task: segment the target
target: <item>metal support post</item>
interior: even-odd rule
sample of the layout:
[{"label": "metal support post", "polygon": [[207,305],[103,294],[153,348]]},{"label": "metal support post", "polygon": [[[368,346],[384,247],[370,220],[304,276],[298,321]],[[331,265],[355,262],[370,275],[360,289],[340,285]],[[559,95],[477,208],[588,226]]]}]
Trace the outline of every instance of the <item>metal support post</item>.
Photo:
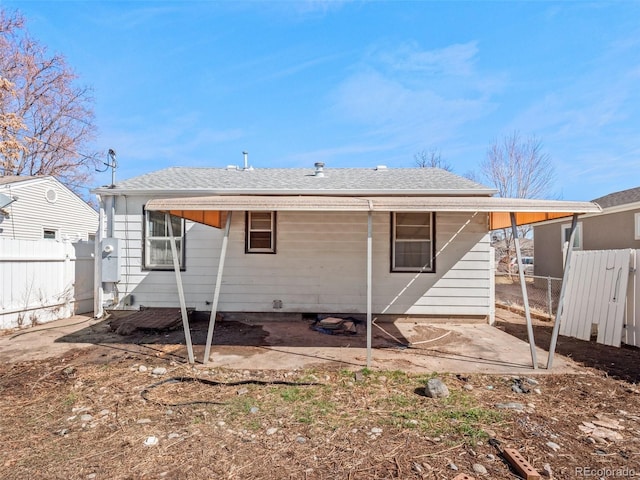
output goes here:
[{"label": "metal support post", "polygon": [[175,274],[179,298],[183,326],[187,348],[189,363],[193,364],[195,362],[189,324],[185,298],[181,278],[180,269],[175,238],[171,221],[171,215],[165,212],[165,221],[168,226],[168,230]]},{"label": "metal support post", "polygon": [[556,312],[554,326],[550,343],[548,360],[547,365],[547,369],[551,369],[553,365],[553,360],[557,343],[557,339],[559,332],[562,312],[564,305],[564,299],[566,286],[570,272],[571,258],[578,221],[578,215],[574,213],[572,220],[569,243],[567,249],[562,284]]},{"label": "metal support post", "polygon": [[527,328],[527,333],[530,346],[533,368],[534,369],[538,368],[537,363],[536,350],[529,304],[525,278],[519,239],[518,236],[515,213],[511,212],[510,215],[512,227],[512,231],[516,253],[519,277],[521,285]]},{"label": "metal support post", "polygon": [[213,337],[217,312],[221,283],[229,236],[232,213],[230,210],[227,214],[225,229],[221,249],[215,286],[209,325],[203,361],[204,365],[209,362],[210,351]]}]

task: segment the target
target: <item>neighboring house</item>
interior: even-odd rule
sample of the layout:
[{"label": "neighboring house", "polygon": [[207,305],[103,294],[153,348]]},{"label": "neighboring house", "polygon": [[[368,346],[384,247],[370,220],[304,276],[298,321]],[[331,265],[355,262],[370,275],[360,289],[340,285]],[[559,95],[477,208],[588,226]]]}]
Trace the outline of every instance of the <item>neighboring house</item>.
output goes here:
[{"label": "neighboring house", "polygon": [[99,213],[52,176],[0,176],[0,278],[5,280],[0,286],[0,329],[34,325],[80,313],[93,313],[95,246],[93,240],[98,229]]},{"label": "neighboring house", "polygon": [[[640,187],[617,192],[592,200],[602,208],[602,212],[582,216],[578,222],[573,246],[575,250],[640,249]],[[562,277],[563,273],[564,245],[569,239],[571,223],[569,219],[545,222],[534,226],[534,244],[535,274],[543,276]]]},{"label": "neighboring house", "polygon": [[[321,163],[315,169],[191,168],[168,168],[123,181],[113,187],[96,188],[106,228],[98,233],[103,253],[96,263],[102,283],[97,292],[96,315],[100,315],[103,308],[176,307],[180,304],[170,239],[171,228],[177,240],[177,257],[186,306],[201,310],[211,310],[220,259],[224,260],[224,272],[220,272],[218,311],[227,312],[272,312],[415,315],[490,318],[493,307],[493,263],[489,231],[509,225],[511,211],[519,224],[578,213],[599,212],[599,208],[591,203],[496,198],[492,189],[446,171],[432,168],[391,169],[386,167],[325,169]],[[224,242],[226,221],[230,216],[228,242]],[[165,213],[173,215],[167,223]]]},{"label": "neighboring house", "polygon": [[0,238],[32,240],[46,239],[76,241],[93,239],[98,228],[98,213],[79,197],[56,179],[50,176],[0,176],[0,234]]}]

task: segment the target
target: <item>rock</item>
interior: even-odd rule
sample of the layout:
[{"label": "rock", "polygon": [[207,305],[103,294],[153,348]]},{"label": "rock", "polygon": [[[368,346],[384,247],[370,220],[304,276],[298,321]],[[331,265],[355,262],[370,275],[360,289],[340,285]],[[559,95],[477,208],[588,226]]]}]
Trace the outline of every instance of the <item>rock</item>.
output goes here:
[{"label": "rock", "polygon": [[492,454],[487,454],[486,457],[487,460],[491,462],[495,461],[495,456]]},{"label": "rock", "polygon": [[254,406],[250,408],[250,413],[253,414],[257,414],[259,412],[259,408]]},{"label": "rock", "polygon": [[473,390],[473,385],[466,384],[463,388],[468,391],[471,392],[469,391]]},{"label": "rock", "polygon": [[237,395],[245,395],[249,392],[248,388],[244,388],[244,387],[237,390]]},{"label": "rock", "polygon": [[477,463],[474,463],[472,467],[474,471],[475,472],[480,475],[485,475],[488,473],[486,468],[481,464]]},{"label": "rock", "polygon": [[95,473],[91,473],[86,476],[87,480],[92,480],[96,478],[97,476],[97,474]]},{"label": "rock", "polygon": [[495,389],[494,388],[492,385],[488,385],[487,384],[486,389],[491,390]]},{"label": "rock", "polygon": [[139,419],[135,422],[138,424],[147,424],[152,423],[151,419],[145,418],[141,419]]},{"label": "rock", "polygon": [[458,471],[459,469],[457,465],[455,463],[451,462],[448,465],[449,468],[454,471]]},{"label": "rock", "polygon": [[449,396],[449,391],[447,387],[439,378],[433,378],[428,380],[424,390],[427,397],[434,398],[445,398]]},{"label": "rock", "polygon": [[533,390],[537,395],[541,395],[542,393],[541,389],[539,388],[534,388]]},{"label": "rock", "polygon": [[559,451],[561,447],[556,443],[550,441],[545,444],[555,452]]},{"label": "rock", "polygon": [[270,436],[274,434],[278,431],[278,428],[274,427],[272,427],[266,430],[266,435],[268,435]]},{"label": "rock", "polygon": [[67,429],[62,429],[56,432],[56,433],[61,436],[64,436],[68,434],[69,430]]},{"label": "rock", "polygon": [[150,436],[144,441],[144,445],[147,446],[154,446],[158,444],[159,442],[158,438],[155,436]]},{"label": "rock", "polygon": [[495,407],[501,409],[509,409],[520,410],[524,410],[524,406],[522,403],[514,402],[507,402],[505,403],[497,403],[496,402]]},{"label": "rock", "polygon": [[522,380],[518,378],[514,378],[516,379],[513,379],[512,390],[516,393],[524,393],[522,394],[530,393],[530,389],[526,386]]},{"label": "rock", "polygon": [[296,441],[298,444],[302,444],[306,443],[307,439],[303,436],[298,436],[297,438],[296,436]]},{"label": "rock", "polygon": [[167,373],[167,369],[164,367],[157,367],[153,369],[151,373],[154,375],[159,375],[157,376],[164,375]]},{"label": "rock", "polygon": [[371,433],[374,434],[380,434],[384,431],[381,428],[375,427],[371,429]]},{"label": "rock", "polygon": [[83,422],[88,422],[92,420],[93,418],[93,416],[89,414],[84,414],[80,416],[80,420]]},{"label": "rock", "polygon": [[179,433],[173,432],[169,434],[167,438],[170,439],[179,438],[181,435]]},{"label": "rock", "polygon": [[545,463],[542,468],[542,470],[541,474],[546,477],[549,478],[553,478],[553,472],[551,467],[549,463]]},{"label": "rock", "polygon": [[417,473],[421,474],[423,473],[423,469],[421,465],[415,462],[414,462],[411,469]]},{"label": "rock", "polygon": [[536,380],[532,378],[525,378],[525,381],[529,384],[535,386],[539,385],[539,382]]},{"label": "rock", "polygon": [[106,416],[110,414],[110,410],[106,409],[104,409],[99,412],[100,417],[101,416]]},{"label": "rock", "polygon": [[173,415],[174,411],[170,409],[167,409],[165,412],[166,415]]},{"label": "rock", "polygon": [[140,365],[138,368],[138,371],[141,372],[147,372],[148,368],[144,365]]},{"label": "rock", "polygon": [[364,381],[364,376],[363,372],[360,371],[356,371],[354,375],[354,379],[356,382],[360,382]]},{"label": "rock", "polygon": [[76,368],[72,366],[65,367],[62,371],[63,374],[68,377],[73,375],[76,371]]}]

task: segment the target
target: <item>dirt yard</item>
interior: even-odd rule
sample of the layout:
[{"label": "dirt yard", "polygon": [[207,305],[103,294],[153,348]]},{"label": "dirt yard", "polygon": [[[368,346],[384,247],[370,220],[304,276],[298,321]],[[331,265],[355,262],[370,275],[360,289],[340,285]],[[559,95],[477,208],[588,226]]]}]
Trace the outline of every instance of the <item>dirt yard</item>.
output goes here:
[{"label": "dirt yard", "polygon": [[[0,479],[331,479],[452,479],[461,473],[477,479],[513,479],[519,477],[500,454],[500,448],[515,448],[537,471],[557,479],[596,478],[630,478],[640,475],[640,350],[629,348],[617,349],[560,337],[557,351],[582,365],[578,374],[487,375],[436,372],[416,374],[398,370],[360,370],[329,364],[312,368],[284,370],[245,369],[190,367],[177,353],[185,348],[168,333],[164,343],[146,344],[144,338],[124,349],[115,341],[69,351],[43,360],[0,364]],[[423,392],[427,380],[438,376],[450,390],[447,398],[428,398]],[[498,328],[518,337],[527,337],[523,322],[499,321]],[[552,327],[537,321],[535,332],[537,346],[547,347]],[[245,329],[258,346],[262,338],[257,329]]]}]

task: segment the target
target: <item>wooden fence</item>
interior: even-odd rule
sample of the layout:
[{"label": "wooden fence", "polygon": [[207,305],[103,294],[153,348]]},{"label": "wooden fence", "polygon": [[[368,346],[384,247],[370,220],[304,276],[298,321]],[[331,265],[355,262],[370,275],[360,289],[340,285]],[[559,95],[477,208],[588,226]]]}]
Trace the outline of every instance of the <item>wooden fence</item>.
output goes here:
[{"label": "wooden fence", "polygon": [[0,329],[11,328],[34,325],[77,314],[93,312],[94,260],[94,242],[81,241],[73,243],[50,240],[26,240],[0,239]]}]

